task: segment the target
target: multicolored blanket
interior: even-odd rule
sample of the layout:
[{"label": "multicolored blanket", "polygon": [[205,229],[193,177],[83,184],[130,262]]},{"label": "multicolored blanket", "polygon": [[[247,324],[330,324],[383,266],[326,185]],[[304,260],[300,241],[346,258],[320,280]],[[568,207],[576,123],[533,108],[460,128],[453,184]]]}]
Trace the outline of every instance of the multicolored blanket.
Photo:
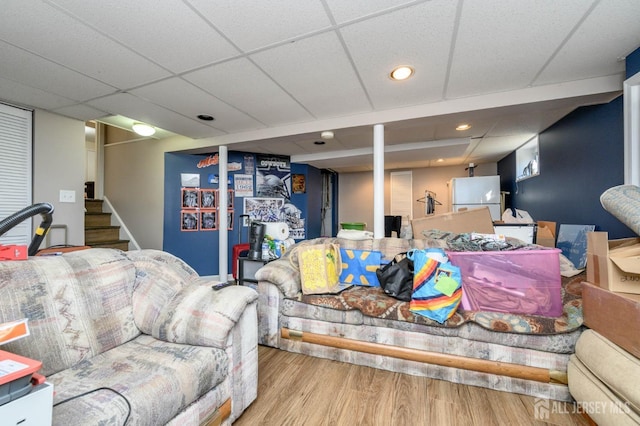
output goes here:
[{"label": "multicolored blanket", "polygon": [[585,272],[569,278],[562,277],[563,314],[558,318],[490,312],[475,312],[459,310],[443,324],[413,313],[409,309],[409,302],[402,302],[387,295],[378,287],[369,287],[357,286],[344,291],[336,295],[302,295],[301,301],[308,304],[339,310],[358,310],[367,316],[391,320],[412,322],[431,326],[448,327],[458,327],[467,322],[474,322],[483,327],[493,331],[501,332],[546,335],[571,332],[583,325],[582,304],[582,282],[586,277]]}]

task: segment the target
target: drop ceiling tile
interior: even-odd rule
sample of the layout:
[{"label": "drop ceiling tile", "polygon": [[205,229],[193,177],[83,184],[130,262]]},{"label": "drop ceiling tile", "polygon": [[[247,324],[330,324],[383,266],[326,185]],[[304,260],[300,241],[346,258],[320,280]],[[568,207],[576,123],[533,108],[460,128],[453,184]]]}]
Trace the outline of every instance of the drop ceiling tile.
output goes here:
[{"label": "drop ceiling tile", "polygon": [[130,91],[130,93],[150,101],[182,115],[197,120],[198,114],[207,114],[213,116],[216,120],[207,124],[228,133],[262,128],[266,126],[251,117],[181,79],[176,77]]},{"label": "drop ceiling tile", "polygon": [[41,89],[35,88],[10,80],[0,77],[0,100],[12,103],[29,108],[53,109],[73,105],[75,101],[56,94],[50,93]]},{"label": "drop ceiling tile", "polygon": [[[441,101],[445,82],[448,62],[442,59],[448,57],[453,36],[456,7],[456,2],[434,0],[419,5],[401,9],[395,12],[343,27],[340,31],[362,79],[376,110]],[[415,68],[415,75],[406,81],[393,81],[388,76],[392,69],[399,65],[409,65]]]},{"label": "drop ceiling tile", "polygon": [[296,37],[330,27],[330,22],[320,0],[272,0],[266,1],[244,0],[218,0],[214,2],[207,0],[188,0],[207,19],[236,45],[245,52],[253,50]]},{"label": "drop ceiling tile", "polygon": [[130,118],[134,120],[144,122],[151,125],[155,125],[176,134],[195,139],[222,135],[224,132],[203,124],[194,119],[188,118],[127,93],[121,93],[94,100],[89,102],[90,105],[100,110],[107,111],[114,115],[122,115]]},{"label": "drop ceiling tile", "polygon": [[98,119],[107,115],[106,111],[102,111],[84,104],[79,104],[66,107],[57,108],[52,110],[55,113],[83,121],[87,121],[91,120]]},{"label": "drop ceiling tile", "polygon": [[415,3],[415,1],[409,0],[370,0],[359,2],[339,0],[326,0],[330,10],[337,23],[342,23],[362,18],[373,14],[377,14],[396,9],[401,6],[410,3]]},{"label": "drop ceiling tile", "polygon": [[[114,88],[64,67],[6,43],[0,40],[0,73],[3,77],[25,85],[43,90],[78,101],[82,101],[101,96],[114,92]],[[45,79],[41,78],[44,73],[48,77]]]},{"label": "drop ceiling tile", "polygon": [[354,114],[371,111],[371,107],[350,63],[335,33],[331,32],[284,45],[254,54],[250,57],[281,86],[305,107],[316,118],[336,117],[345,114]]},{"label": "drop ceiling tile", "polygon": [[273,126],[311,120],[312,116],[286,92],[281,88],[269,77],[246,58],[241,58],[209,67],[183,75],[184,79],[200,87],[205,91],[234,106],[269,126]]},{"label": "drop ceiling tile", "polygon": [[[604,0],[599,3],[544,70],[535,82],[536,85],[582,79],[597,76],[611,75],[624,72],[625,64],[621,59],[640,46],[640,2],[636,0]],[[634,28],[636,31],[621,31],[622,28]]]},{"label": "drop ceiling tile", "polygon": [[485,156],[489,156],[493,155],[501,158],[507,155],[519,147],[533,137],[536,133],[530,133],[528,134],[521,134],[508,136],[492,137],[486,137],[481,139],[471,154],[471,156],[480,158]]},{"label": "drop ceiling tile", "polygon": [[464,2],[462,10],[446,96],[450,98],[468,97],[473,95],[524,88],[530,84],[578,23],[591,3],[580,0],[568,0],[560,2],[553,0],[542,0],[534,2],[505,2],[501,0],[474,0]]},{"label": "drop ceiling tile", "polygon": [[0,39],[83,74],[102,82],[123,89],[135,86],[167,76],[167,72],[153,63],[87,26],[75,18],[69,16],[53,6],[34,0],[3,2],[0,17]]},{"label": "drop ceiling tile", "polygon": [[105,8],[102,2],[88,2],[84,0],[54,0],[54,2],[93,27],[136,52],[173,72],[178,73],[218,61],[239,54],[238,50],[215,30],[212,26],[185,3],[173,0],[143,0],[116,2]]}]

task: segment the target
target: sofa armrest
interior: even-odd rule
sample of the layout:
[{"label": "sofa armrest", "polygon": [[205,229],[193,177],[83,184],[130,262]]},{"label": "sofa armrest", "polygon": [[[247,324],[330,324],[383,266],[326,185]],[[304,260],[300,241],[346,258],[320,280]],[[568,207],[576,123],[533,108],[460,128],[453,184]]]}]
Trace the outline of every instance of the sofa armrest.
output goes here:
[{"label": "sofa armrest", "polygon": [[[242,286],[232,286],[216,291],[211,288],[213,281],[201,279],[184,287],[170,298],[167,303],[160,306],[142,303],[138,304],[134,295],[134,316],[136,324],[141,331],[158,339],[174,343],[213,347],[226,349],[229,333],[243,313],[247,306],[257,300],[257,294],[253,289]],[[139,304],[141,309],[136,309]]]},{"label": "sofa armrest", "polygon": [[298,269],[291,264],[288,256],[286,256],[268,263],[255,272],[255,278],[259,281],[266,281],[278,287],[285,297],[292,298],[296,298],[301,291],[300,273]]}]

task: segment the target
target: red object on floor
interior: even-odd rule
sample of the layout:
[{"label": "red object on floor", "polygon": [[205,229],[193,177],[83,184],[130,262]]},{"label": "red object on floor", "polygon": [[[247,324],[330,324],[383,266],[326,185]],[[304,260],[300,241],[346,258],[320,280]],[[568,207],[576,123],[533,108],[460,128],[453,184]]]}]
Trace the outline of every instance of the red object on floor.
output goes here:
[{"label": "red object on floor", "polygon": [[243,243],[241,244],[237,244],[233,246],[232,263],[232,275],[237,281],[238,277],[238,257],[242,255],[246,255],[250,248],[250,243]]}]

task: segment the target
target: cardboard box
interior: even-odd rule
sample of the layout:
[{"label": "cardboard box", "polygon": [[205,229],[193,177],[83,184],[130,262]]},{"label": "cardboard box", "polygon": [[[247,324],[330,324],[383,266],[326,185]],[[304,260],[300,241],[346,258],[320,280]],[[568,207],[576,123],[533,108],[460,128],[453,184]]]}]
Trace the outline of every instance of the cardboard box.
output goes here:
[{"label": "cardboard box", "polygon": [[475,232],[485,234],[494,234],[494,229],[490,211],[486,206],[480,208],[433,215],[422,218],[414,219],[411,222],[414,239],[423,237],[422,231],[435,229],[443,231],[458,233],[468,233]]},{"label": "cardboard box", "polygon": [[547,247],[555,248],[556,244],[556,222],[544,221],[537,221],[536,244]]},{"label": "cardboard box", "polygon": [[584,325],[596,331],[609,340],[632,354],[640,359],[640,338],[637,331],[640,324],[640,295],[614,292],[601,288],[589,283],[583,283],[582,292]]},{"label": "cardboard box", "polygon": [[616,240],[608,240],[608,232],[588,232],[587,237],[587,281],[611,291],[636,294],[640,294],[640,237]]}]

